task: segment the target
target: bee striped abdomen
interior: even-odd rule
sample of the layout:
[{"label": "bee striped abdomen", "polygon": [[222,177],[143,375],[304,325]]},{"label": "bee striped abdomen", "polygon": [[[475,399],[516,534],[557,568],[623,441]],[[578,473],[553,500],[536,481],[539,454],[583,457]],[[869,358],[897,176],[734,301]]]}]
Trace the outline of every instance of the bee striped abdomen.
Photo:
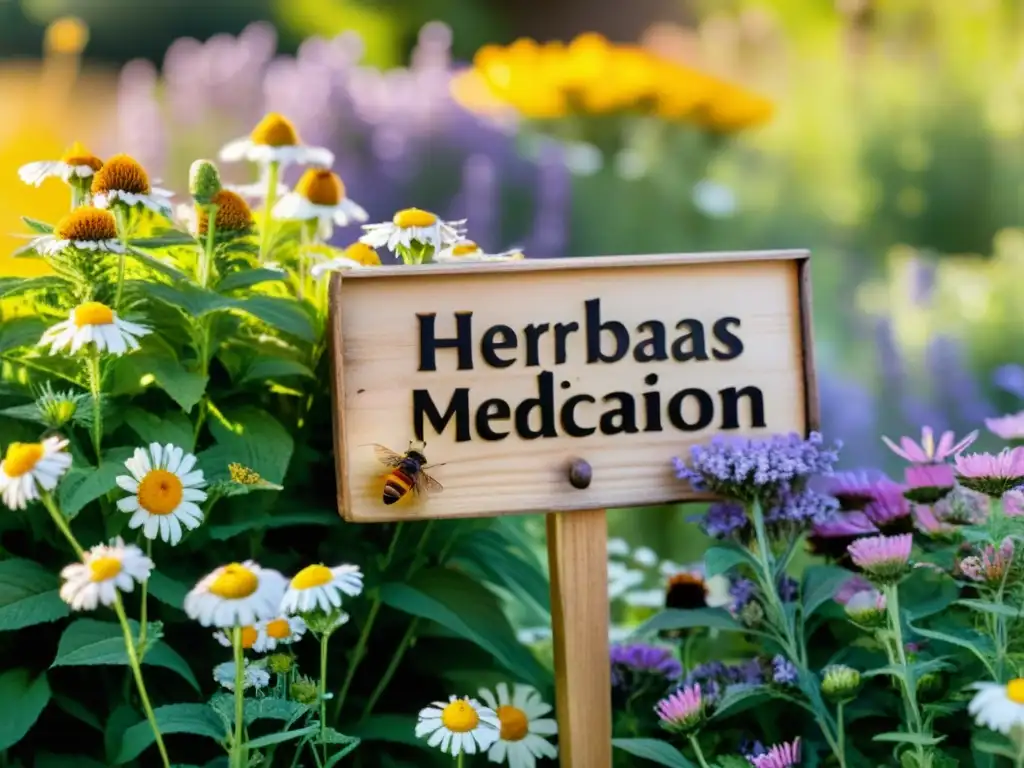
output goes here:
[{"label": "bee striped abdomen", "polygon": [[400,467],[394,470],[386,479],[383,493],[383,502],[388,505],[396,503],[410,491],[414,484],[414,479],[404,468]]}]

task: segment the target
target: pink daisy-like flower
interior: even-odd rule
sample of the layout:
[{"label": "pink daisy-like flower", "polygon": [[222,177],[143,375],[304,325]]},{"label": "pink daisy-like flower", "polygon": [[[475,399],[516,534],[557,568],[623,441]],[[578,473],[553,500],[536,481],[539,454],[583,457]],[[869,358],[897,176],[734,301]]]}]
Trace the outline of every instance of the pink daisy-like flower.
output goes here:
[{"label": "pink daisy-like flower", "polygon": [[1024,492],[1017,490],[1012,490],[1003,495],[1002,499],[1002,503],[1004,514],[1010,517],[1024,516]]},{"label": "pink daisy-like flower", "polygon": [[952,465],[945,463],[933,463],[929,464],[912,464],[906,467],[905,472],[906,489],[903,494],[910,500],[920,504],[934,504],[943,499],[953,490],[956,481]]},{"label": "pink daisy-like flower", "polygon": [[861,592],[874,590],[871,583],[861,576],[855,575],[843,583],[836,592],[834,596],[834,600],[841,605],[846,605],[856,595]]},{"label": "pink daisy-like flower", "polygon": [[883,436],[882,440],[892,451],[905,460],[913,464],[921,464],[940,463],[951,457],[956,456],[972,444],[977,439],[978,433],[976,429],[959,442],[955,442],[955,434],[951,431],[944,432],[936,445],[932,428],[927,426],[922,428],[921,441],[917,443],[907,436],[901,437],[899,447],[887,437]]},{"label": "pink daisy-like flower", "polygon": [[956,526],[940,520],[931,505],[919,505],[914,506],[913,514],[916,527],[921,531],[929,536],[936,537],[951,533],[957,530]]},{"label": "pink daisy-like flower", "polygon": [[912,527],[910,503],[904,494],[903,488],[899,484],[892,483],[886,487],[880,489],[875,499],[864,508],[864,512],[868,519],[881,530],[885,532],[908,532]]},{"label": "pink daisy-like flower", "polygon": [[838,472],[820,479],[820,491],[833,497],[839,501],[841,509],[845,511],[860,510],[875,499],[878,492],[896,484],[882,473],[876,470],[859,470]]},{"label": "pink daisy-like flower", "polygon": [[1024,483],[1024,447],[1003,449],[999,454],[977,453],[956,457],[955,464],[960,482],[965,487],[988,495],[995,498],[1000,498],[1008,491]]},{"label": "pink daisy-like flower", "polygon": [[864,512],[856,511],[837,513],[822,521],[812,525],[812,536],[824,538],[840,538],[858,536],[880,532],[876,526]]},{"label": "pink daisy-like flower", "polygon": [[854,563],[861,568],[870,576],[882,582],[895,581],[906,571],[913,544],[912,533],[893,536],[877,536],[858,539],[848,546],[848,551]]},{"label": "pink daisy-like flower", "polygon": [[692,730],[701,724],[705,711],[705,704],[699,683],[678,690],[658,702],[654,708],[662,727],[672,732],[684,732]]},{"label": "pink daisy-like flower", "polygon": [[799,736],[791,742],[785,742],[773,746],[766,752],[760,755],[748,757],[749,762],[756,768],[791,768],[799,765],[801,758],[801,742]]},{"label": "pink daisy-like flower", "polygon": [[1011,414],[996,418],[989,418],[985,419],[985,425],[988,430],[999,437],[1005,440],[1015,440],[1024,439],[1024,410],[1015,414]]},{"label": "pink daisy-like flower", "polygon": [[1004,537],[998,549],[989,544],[977,555],[970,556],[962,560],[959,565],[960,572],[970,580],[996,586],[1001,584],[1008,569],[1012,566],[1015,548],[1013,540],[1009,537]]}]

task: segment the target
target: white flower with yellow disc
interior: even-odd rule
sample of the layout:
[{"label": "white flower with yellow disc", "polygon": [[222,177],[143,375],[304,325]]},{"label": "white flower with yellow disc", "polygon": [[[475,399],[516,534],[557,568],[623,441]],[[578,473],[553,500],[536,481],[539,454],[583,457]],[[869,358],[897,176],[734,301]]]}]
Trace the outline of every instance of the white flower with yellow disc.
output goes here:
[{"label": "white flower with yellow disc", "polygon": [[525,257],[521,249],[512,249],[503,252],[491,254],[484,252],[476,242],[465,240],[439,251],[434,257],[435,262],[461,263],[498,262],[523,260]]},{"label": "white flower with yellow disc", "polygon": [[97,352],[120,356],[131,350],[139,349],[139,338],[152,332],[148,327],[121,319],[111,308],[99,302],[84,302],[70,311],[69,319],[56,324],[45,331],[39,342],[40,346],[50,345],[51,356],[66,349],[73,355],[86,346],[92,344]]},{"label": "white flower with yellow disc", "polygon": [[22,443],[14,442],[8,445],[5,457],[0,463],[0,495],[5,505],[11,509],[25,509],[28,502],[40,499],[40,492],[48,492],[55,489],[61,477],[65,474],[72,464],[72,457],[66,450],[69,441],[54,437],[49,437],[38,443]]},{"label": "white flower with yellow disc", "polygon": [[[256,643],[259,638],[259,631],[255,625],[250,625],[241,627],[241,647],[246,650],[254,648]],[[228,648],[233,647],[232,639],[229,633],[223,630],[219,630],[213,634],[214,639],[221,645]]]},{"label": "white flower with yellow disc", "polygon": [[345,248],[343,256],[336,257],[313,265],[310,271],[313,278],[318,279],[330,272],[381,266],[380,257],[374,249],[362,242],[357,242]]},{"label": "white flower with yellow disc", "polygon": [[312,168],[306,170],[293,190],[285,195],[273,208],[273,216],[278,219],[317,222],[317,232],[320,239],[327,240],[332,236],[335,225],[346,226],[355,222],[365,222],[368,218],[367,211],[346,196],[345,186],[338,175],[326,169]]},{"label": "white flower with yellow disc", "polygon": [[[242,685],[243,690],[253,689],[258,690],[266,687],[270,681],[269,672],[261,666],[251,665],[248,659],[244,659]],[[229,691],[235,691],[235,677],[236,669],[234,661],[229,661],[218,665],[213,670],[213,676],[214,680]]]},{"label": "white flower with yellow disc", "polygon": [[306,622],[299,616],[280,616],[274,619],[257,624],[257,638],[252,647],[258,653],[267,653],[276,649],[278,645],[287,645],[300,641],[307,630]]},{"label": "white flower with yellow disc", "polygon": [[280,608],[281,612],[288,615],[311,612],[319,609],[327,614],[342,606],[342,593],[351,597],[359,596],[363,589],[363,575],[358,566],[350,565],[342,565],[330,568],[320,563],[306,567],[293,577],[282,599]]},{"label": "white flower with yellow disc", "polygon": [[154,443],[147,448],[136,448],[134,455],[124,463],[131,474],[118,476],[115,481],[118,486],[132,495],[117,501],[119,511],[133,514],[128,523],[130,529],[142,528],[144,536],[149,539],[159,538],[175,546],[182,538],[182,526],[190,530],[197,528],[203,521],[203,513],[197,503],[207,500],[207,493],[201,489],[207,485],[202,470],[195,469],[196,457],[171,443],[164,446]]},{"label": "white flower with yellow disc", "polygon": [[254,625],[258,622],[275,618],[279,615],[279,606],[287,582],[278,571],[263,568],[251,560],[243,563],[232,563],[217,568],[198,582],[185,598],[184,607],[186,614],[204,626],[215,626],[224,629]]},{"label": "white flower with yellow disc", "polygon": [[47,178],[58,178],[68,183],[92,177],[103,165],[102,160],[91,153],[81,143],[76,141],[58,160],[32,162],[20,167],[18,173],[19,177],[24,183],[39,187]]},{"label": "white flower with yellow disc", "polygon": [[429,736],[428,745],[455,756],[462,753],[471,754],[488,750],[499,738],[500,724],[495,712],[474,699],[451,696],[448,703],[438,701],[420,711],[415,733],[417,739]]},{"label": "white flower with yellow disc", "polygon": [[170,215],[172,208],[171,199],[174,195],[170,190],[152,187],[147,171],[136,160],[125,154],[120,154],[108,159],[101,169],[93,176],[91,190],[94,205],[98,208],[107,209],[118,203],[128,206],[141,206],[163,215]]},{"label": "white flower with yellow disc", "polygon": [[410,248],[414,243],[424,246],[430,246],[439,251],[461,240],[463,236],[465,220],[446,222],[441,220],[436,214],[415,208],[398,211],[390,222],[364,224],[363,229],[367,232],[359,240],[375,248],[386,247],[394,253],[399,247]]},{"label": "white flower with yellow disc", "polygon": [[89,206],[82,206],[72,211],[59,220],[52,233],[36,237],[30,242],[28,247],[43,255],[57,255],[70,250],[123,254],[126,250],[118,235],[115,219],[109,211]]},{"label": "white flower with yellow disc", "polygon": [[997,683],[978,683],[971,686],[978,691],[968,706],[968,712],[975,717],[977,724],[1006,735],[1010,734],[1011,730],[1024,727],[1024,678],[1016,678],[1004,685]]},{"label": "white flower with yellow disc", "polygon": [[148,579],[154,567],[153,561],[134,545],[126,545],[119,536],[108,545],[98,545],[85,552],[81,562],[68,565],[60,572],[64,582],[60,589],[60,597],[74,610],[93,610],[100,604],[110,606],[115,602],[118,592],[132,592],[136,583],[143,583]]},{"label": "white flower with yellow disc", "polygon": [[219,156],[221,160],[230,162],[244,160],[264,165],[273,162],[277,163],[282,167],[293,163],[329,167],[334,164],[334,155],[329,149],[303,145],[293,123],[279,113],[267,113],[248,136],[230,142],[221,149]]},{"label": "white flower with yellow disc", "polygon": [[552,707],[544,702],[539,692],[530,686],[518,684],[514,685],[511,695],[506,683],[499,683],[496,689],[496,695],[486,689],[479,689],[479,695],[490,708],[494,710],[500,723],[499,738],[490,748],[487,756],[491,762],[506,762],[512,768],[535,768],[537,758],[557,758],[557,748],[546,739],[558,733],[555,719],[543,717],[552,711]]}]

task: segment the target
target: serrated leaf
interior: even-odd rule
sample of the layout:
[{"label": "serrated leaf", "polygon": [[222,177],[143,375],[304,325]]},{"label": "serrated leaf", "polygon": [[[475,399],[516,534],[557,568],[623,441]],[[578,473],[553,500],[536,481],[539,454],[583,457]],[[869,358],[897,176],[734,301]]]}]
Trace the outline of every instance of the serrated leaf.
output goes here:
[{"label": "serrated leaf", "polygon": [[51,234],[54,230],[53,225],[36,219],[25,216],[22,216],[22,221],[32,230],[40,234]]},{"label": "serrated leaf", "polygon": [[283,281],[286,277],[285,273],[275,270],[263,268],[253,268],[233,271],[222,278],[217,285],[217,290],[221,293],[226,293],[244,288],[248,288],[261,283],[275,281]]},{"label": "serrated leaf", "polygon": [[3,715],[0,719],[0,751],[6,750],[21,740],[36,722],[50,700],[51,691],[45,674],[35,676],[27,669],[19,668],[0,673],[0,699]]},{"label": "serrated leaf", "polygon": [[247,742],[248,749],[256,749],[298,739],[315,733],[319,731],[319,724],[314,724],[296,730],[276,733],[267,735]]},{"label": "serrated leaf", "polygon": [[272,358],[264,357],[256,360],[247,368],[243,376],[238,383],[243,384],[253,381],[265,381],[269,379],[298,376],[308,378],[315,378],[315,373],[302,363],[294,360],[283,358]]},{"label": "serrated leaf", "polygon": [[324,763],[324,768],[332,768],[336,765],[345,757],[356,749],[360,745],[361,741],[358,737],[350,736],[344,734],[331,728],[326,728],[322,737],[324,742],[334,745],[341,745],[341,749],[330,756],[328,760]]},{"label": "serrated leaf", "polygon": [[[246,699],[244,706],[244,721],[247,726],[258,720],[265,719],[277,720],[285,722],[293,722],[302,715],[310,711],[309,707],[294,701],[273,698]],[[230,722],[234,722],[233,710]]]},{"label": "serrated leaf", "polygon": [[616,748],[638,757],[668,768],[697,768],[680,751],[666,742],[654,739],[638,738],[617,738],[612,740],[612,745]]},{"label": "serrated leaf", "polygon": [[0,278],[0,299],[11,299],[33,291],[39,291],[51,289],[66,289],[69,284],[60,277],[47,275],[27,278],[14,277]]},{"label": "serrated leaf", "polygon": [[[155,708],[154,713],[159,728],[163,735],[182,733],[208,737],[222,743],[229,737],[219,716],[206,704],[183,703],[167,705]],[[124,733],[118,755],[114,762],[119,765],[134,759],[145,751],[155,740],[152,728],[148,720],[144,720],[127,729]]]},{"label": "serrated leaf", "polygon": [[73,520],[86,505],[99,498],[116,487],[116,476],[128,474],[124,462],[133,454],[130,448],[117,448],[104,453],[103,460],[99,467],[74,467],[62,481],[58,491],[61,510],[69,520]]},{"label": "serrated leaf", "polygon": [[156,413],[132,406],[123,413],[124,421],[138,436],[143,444],[156,443],[163,445],[169,443],[182,448],[187,451],[192,451],[194,443],[194,429],[192,423],[185,414],[178,412],[166,412]]},{"label": "serrated leaf", "polygon": [[317,337],[315,328],[311,318],[298,302],[292,299],[259,295],[254,295],[234,300],[231,306],[233,310],[245,313],[282,332],[296,337],[307,342],[315,342]]},{"label": "serrated leaf", "polygon": [[745,627],[734,619],[726,610],[719,608],[703,608],[687,610],[673,609],[663,611],[646,621],[634,631],[633,636],[639,636],[667,630],[686,629],[702,627],[739,632],[748,631]]},{"label": "serrated leaf", "polygon": [[10,559],[0,561],[0,631],[15,630],[64,618],[70,614],[68,606],[60,599],[58,591],[60,584],[57,575],[32,561],[24,559]]}]

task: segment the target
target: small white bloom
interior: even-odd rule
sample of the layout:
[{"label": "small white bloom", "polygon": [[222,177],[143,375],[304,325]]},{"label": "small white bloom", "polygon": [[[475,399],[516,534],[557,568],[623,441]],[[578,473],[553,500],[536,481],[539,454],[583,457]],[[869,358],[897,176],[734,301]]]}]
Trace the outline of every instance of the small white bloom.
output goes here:
[{"label": "small white bloom", "polygon": [[727,218],[735,214],[737,207],[736,197],[732,190],[721,184],[708,179],[704,179],[696,184],[693,189],[692,196],[695,206],[709,217],[716,218]]},{"label": "small white bloom", "polygon": [[224,628],[253,625],[260,621],[272,619],[278,616],[280,603],[286,586],[285,578],[275,570],[262,568],[252,560],[242,563],[233,563],[219,567],[199,581],[185,598],[184,607],[186,614],[204,626],[214,626]]},{"label": "small white bloom", "polygon": [[264,166],[272,162],[277,163],[282,167],[294,163],[328,168],[334,164],[334,154],[326,148],[306,146],[301,143],[298,133],[291,121],[278,113],[268,113],[248,136],[230,142],[221,149],[219,156],[221,160],[229,162],[247,160]]},{"label": "small white bloom", "polygon": [[368,218],[367,211],[346,196],[345,186],[338,175],[326,169],[311,168],[304,173],[293,191],[286,194],[274,207],[273,216],[282,220],[317,221],[319,237],[326,240],[332,236],[335,225],[342,226],[358,222],[365,222]]},{"label": "small white bloom", "polygon": [[66,182],[91,178],[102,165],[101,160],[87,151],[81,143],[75,142],[64,154],[60,160],[31,162],[20,167],[18,173],[19,177],[24,183],[38,187],[48,178],[59,178]]},{"label": "small white bloom", "polygon": [[91,206],[81,206],[74,209],[60,219],[51,233],[39,236],[31,240],[28,247],[43,255],[57,255],[69,250],[99,253],[125,253],[126,248],[119,238],[116,220],[110,211]]},{"label": "small white bloom", "polygon": [[141,584],[148,579],[154,566],[153,562],[136,545],[126,545],[119,536],[108,545],[97,545],[86,552],[81,562],[68,565],[60,573],[65,581],[60,590],[60,597],[74,610],[93,610],[100,604],[108,606],[114,603],[118,592],[132,593],[136,582]]},{"label": "small white bloom", "polygon": [[1015,678],[1005,685],[994,683],[978,683],[971,686],[978,691],[968,706],[968,712],[974,716],[978,725],[987,727],[1008,736],[1012,729],[1024,726],[1024,678]]},{"label": "small white bloom", "polygon": [[165,216],[169,215],[172,208],[173,191],[151,186],[149,175],[141,164],[131,156],[124,154],[119,154],[109,158],[100,170],[96,173],[91,186],[93,205],[99,209],[108,209],[119,203],[128,207],[140,206]]},{"label": "small white bloom", "polygon": [[93,198],[93,204],[99,209],[107,209],[118,203],[122,203],[128,206],[134,206],[139,205],[162,215],[169,216],[174,206],[171,201],[174,195],[173,191],[155,187],[147,193],[139,193],[122,190],[111,190],[107,192],[95,194]]},{"label": "small white bloom", "polygon": [[272,620],[260,622],[257,626],[258,636],[252,647],[258,653],[267,653],[275,650],[278,645],[287,645],[300,641],[307,630],[306,622],[299,616],[280,616]]},{"label": "small white bloom", "polygon": [[375,248],[386,247],[394,253],[398,247],[409,248],[414,242],[424,246],[430,246],[439,251],[460,241],[463,237],[465,220],[447,222],[441,221],[434,213],[414,208],[398,211],[390,222],[364,224],[363,229],[367,232],[359,240]]},{"label": "small white bloom", "polygon": [[486,253],[474,241],[464,240],[440,251],[433,258],[434,262],[465,263],[494,262],[513,261],[523,260],[525,257],[521,249],[515,248],[500,253],[492,254]]},{"label": "small white bloom", "polygon": [[664,607],[665,601],[665,592],[657,588],[646,589],[626,592],[622,597],[624,603],[632,607],[658,608]]},{"label": "small white bloom", "polygon": [[644,567],[654,567],[659,561],[657,554],[649,547],[642,546],[633,551],[633,560]]},{"label": "small white bloom", "polygon": [[498,683],[495,696],[489,689],[479,689],[479,695],[489,707],[495,711],[500,724],[499,738],[489,750],[488,757],[491,762],[506,763],[512,768],[534,768],[537,758],[557,758],[558,750],[546,737],[554,736],[558,730],[556,720],[544,716],[552,711],[552,706],[544,702],[539,692],[531,686],[515,684],[510,697],[508,686],[504,683]]},{"label": "small white bloom", "polygon": [[483,706],[475,699],[451,696],[448,703],[438,701],[420,711],[415,733],[417,739],[429,736],[428,746],[439,748],[443,752],[456,756],[462,753],[471,754],[488,750],[498,739],[501,726],[496,713],[491,709]]},{"label": "small white bloom", "polygon": [[197,503],[207,500],[207,494],[202,490],[206,485],[203,470],[194,469],[197,457],[170,443],[164,446],[154,443],[147,448],[136,448],[133,456],[124,463],[131,474],[118,476],[115,481],[118,486],[132,495],[119,500],[116,505],[120,511],[133,514],[128,524],[130,529],[143,528],[143,535],[150,540],[158,538],[174,546],[182,539],[182,525],[192,531],[203,522],[203,513]]},{"label": "small white bloom", "polygon": [[280,609],[283,614],[294,614],[311,612],[318,609],[326,613],[331,613],[342,605],[342,593],[352,597],[358,596],[363,590],[363,575],[358,567],[353,565],[342,565],[330,568],[320,564],[308,566],[300,571],[291,581],[281,603]]},{"label": "small white bloom", "polygon": [[631,569],[622,563],[608,562],[608,575],[609,579],[608,590],[610,600],[617,599],[644,581],[645,575],[642,571]]},{"label": "small white bloom", "polygon": [[525,645],[531,645],[552,639],[552,630],[550,626],[543,626],[541,627],[531,627],[518,630],[516,635],[519,642]]},{"label": "small white bloom", "polygon": [[120,356],[131,350],[140,349],[138,339],[152,332],[148,327],[121,319],[112,309],[99,302],[86,302],[71,310],[69,319],[56,324],[45,331],[40,340],[39,346],[50,345],[51,356],[67,348],[72,355],[91,343],[97,351]]},{"label": "small white bloom", "polygon": [[607,540],[607,551],[609,556],[627,557],[631,552],[631,548],[629,544],[625,539],[618,537]]},{"label": "small white bloom", "polygon": [[65,450],[69,442],[56,437],[49,437],[38,443],[12,443],[8,445],[5,457],[0,464],[0,495],[5,505],[11,509],[25,509],[28,502],[40,499],[40,491],[53,491],[72,463],[72,456]]},{"label": "small white bloom", "polygon": [[378,267],[381,263],[379,256],[374,249],[362,242],[357,242],[344,249],[344,255],[312,265],[311,274],[317,280],[329,272]]},{"label": "small white bloom", "polygon": [[[248,659],[244,659],[243,682],[243,690],[253,689],[258,690],[266,687],[270,681],[270,673],[261,666],[251,665]],[[218,665],[213,670],[213,676],[214,680],[229,691],[235,691],[235,683],[236,667],[234,661],[229,661]]]}]

